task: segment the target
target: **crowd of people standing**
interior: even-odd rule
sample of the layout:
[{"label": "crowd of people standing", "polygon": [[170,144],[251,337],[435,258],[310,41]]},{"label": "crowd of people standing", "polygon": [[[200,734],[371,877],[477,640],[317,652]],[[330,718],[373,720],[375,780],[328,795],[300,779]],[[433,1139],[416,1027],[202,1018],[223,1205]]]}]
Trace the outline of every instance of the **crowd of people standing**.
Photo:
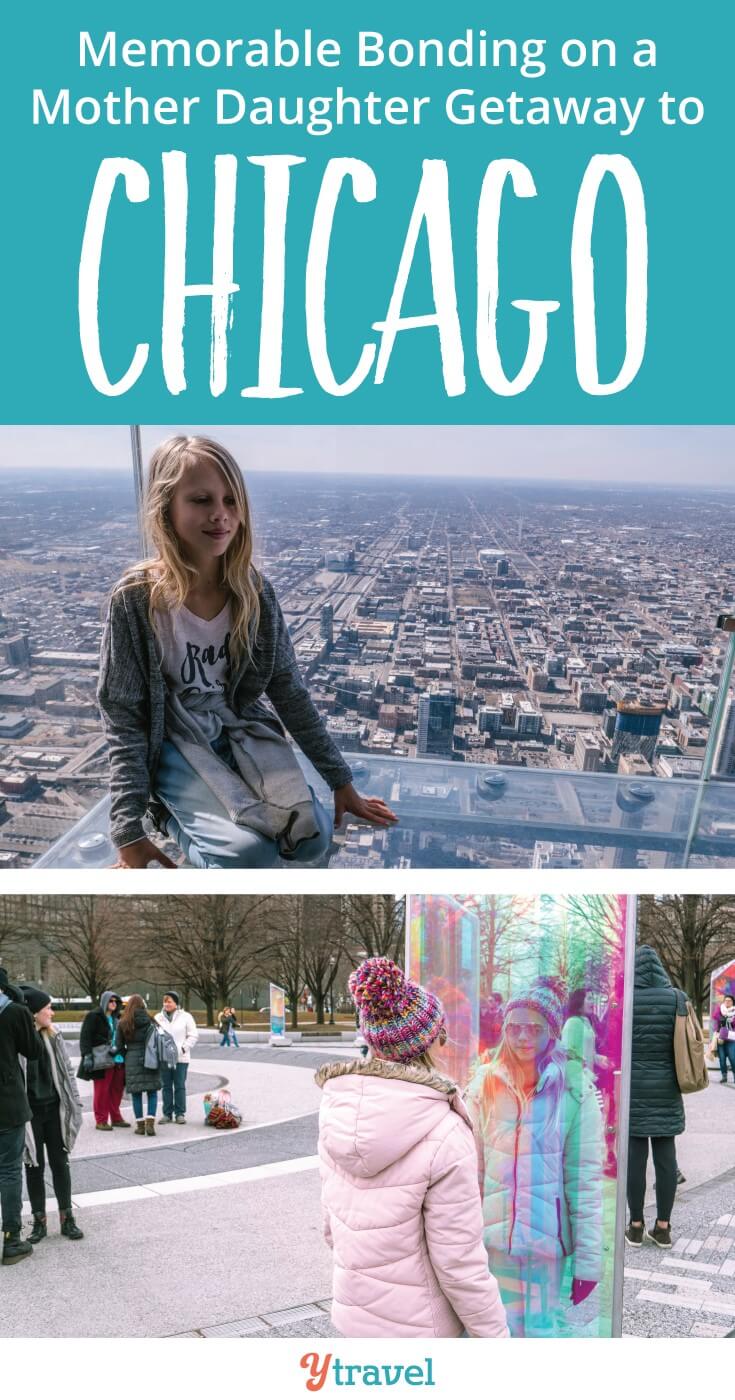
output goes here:
[{"label": "crowd of people standing", "polygon": [[[103,992],[98,1006],[86,1013],[80,1032],[80,1062],[75,1075],[64,1037],[54,1026],[52,998],[46,991],[27,984],[13,984],[4,969],[0,969],[0,1196],[3,1235],[2,1264],[11,1264],[28,1257],[47,1236],[46,1168],[48,1164],[57,1205],[61,1235],[75,1242],[84,1238],[73,1213],[70,1157],[82,1125],[83,1111],[77,1080],[91,1080],[93,1114],[97,1131],[131,1128],[121,1109],[124,1093],[130,1095],[137,1136],[154,1136],[159,1092],[163,1095],[161,1124],[186,1124],[186,1083],[191,1051],[199,1036],[193,1016],[181,1007],[177,992],[166,992],[160,1013],[151,1016],[142,997],[134,993],[126,1001],[113,989]],[[23,1168],[32,1218],[30,1234],[22,1236]],[[164,1063],[157,1049],[156,1035],[170,1041]]]}]

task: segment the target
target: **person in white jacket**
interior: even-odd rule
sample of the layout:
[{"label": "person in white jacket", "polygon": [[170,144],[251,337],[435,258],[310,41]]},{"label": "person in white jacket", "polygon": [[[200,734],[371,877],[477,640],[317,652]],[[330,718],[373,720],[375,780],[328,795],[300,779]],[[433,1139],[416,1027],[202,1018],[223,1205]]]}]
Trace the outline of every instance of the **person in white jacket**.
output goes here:
[{"label": "person in white jacket", "polygon": [[512,1336],[552,1336],[559,1328],[562,1286],[566,1267],[571,1281],[571,1304],[578,1305],[593,1292],[602,1274],[602,1120],[593,1077],[580,1063],[571,1068],[560,1043],[563,1014],[560,1000],[553,988],[541,981],[505,1004],[500,1045],[487,1053],[471,1081],[464,1098],[482,1143],[484,1239],[491,1271],[497,1277]]},{"label": "person in white jacket", "polygon": [[161,1067],[163,1110],[160,1124],[170,1124],[174,1119],[177,1124],[186,1124],[186,1083],[192,1048],[198,1039],[199,1033],[192,1015],[180,1006],[178,993],[169,991],[164,994],[161,1012],[155,1016],[156,1023],[173,1037],[178,1049],[178,1062],[175,1068]]}]

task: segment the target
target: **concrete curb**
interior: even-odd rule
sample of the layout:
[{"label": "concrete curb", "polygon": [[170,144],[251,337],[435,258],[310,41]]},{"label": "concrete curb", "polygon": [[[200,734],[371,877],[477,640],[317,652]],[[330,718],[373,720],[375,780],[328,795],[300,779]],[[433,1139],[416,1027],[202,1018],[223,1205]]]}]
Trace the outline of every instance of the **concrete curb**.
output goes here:
[{"label": "concrete curb", "polygon": [[[286,1030],[286,1039],[307,1048],[312,1045],[316,1048],[323,1049],[330,1044],[354,1044],[356,1040],[356,1031],[343,1031],[336,1034],[319,1036],[307,1032]],[[256,1031],[238,1030],[236,1033],[240,1044],[271,1044],[271,1031]],[[218,1044],[222,1036],[218,1029],[199,1027],[198,1045]],[[81,1029],[81,1023],[57,1023],[57,1029],[65,1040],[77,1040]]]}]

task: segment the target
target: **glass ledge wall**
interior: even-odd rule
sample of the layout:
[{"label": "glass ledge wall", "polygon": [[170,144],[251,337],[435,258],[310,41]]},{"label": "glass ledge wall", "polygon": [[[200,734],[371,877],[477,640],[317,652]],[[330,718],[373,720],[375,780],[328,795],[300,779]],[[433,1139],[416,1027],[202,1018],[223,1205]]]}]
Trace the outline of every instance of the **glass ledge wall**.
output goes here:
[{"label": "glass ledge wall", "polygon": [[[402,759],[366,754],[348,755],[359,790],[385,799],[398,814],[399,825],[383,831],[350,822],[336,834],[328,865],[333,868],[588,868],[644,868],[735,866],[735,782],[620,777],[588,773],[455,763],[436,759]],[[117,858],[109,837],[109,799],[104,799],[36,861],[36,868],[102,868]],[[305,759],[301,762],[309,781],[322,799],[329,802],[329,792]]]}]

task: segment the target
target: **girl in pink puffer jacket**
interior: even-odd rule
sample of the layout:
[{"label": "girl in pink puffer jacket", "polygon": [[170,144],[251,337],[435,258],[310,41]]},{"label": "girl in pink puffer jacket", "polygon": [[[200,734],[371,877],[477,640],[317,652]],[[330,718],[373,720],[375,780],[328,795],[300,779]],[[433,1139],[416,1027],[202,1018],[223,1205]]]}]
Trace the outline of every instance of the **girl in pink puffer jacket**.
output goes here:
[{"label": "girl in pink puffer jacket", "polygon": [[443,1006],[431,992],[406,979],[398,966],[387,958],[370,958],[350,978],[350,988],[359,1012],[360,1028],[370,1050],[369,1059],[326,1065],[315,1076],[324,1093],[320,1113],[319,1151],[326,1239],[334,1254],[332,1319],[341,1335],[355,1337],[508,1337],[504,1308],[483,1247],[483,1223],[478,1181],[478,1157],[472,1127],[456,1086],[434,1069],[430,1046],[447,1038]]}]

